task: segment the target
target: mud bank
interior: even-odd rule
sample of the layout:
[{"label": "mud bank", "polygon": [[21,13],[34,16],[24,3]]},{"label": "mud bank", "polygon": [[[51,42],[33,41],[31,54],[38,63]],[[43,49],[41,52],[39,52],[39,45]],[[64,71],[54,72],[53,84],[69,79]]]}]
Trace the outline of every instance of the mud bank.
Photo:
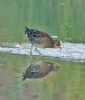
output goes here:
[{"label": "mud bank", "polygon": [[[63,60],[74,61],[85,62],[85,44],[79,44],[81,43],[74,44],[76,43],[69,43],[66,42],[62,43],[62,49],[56,48],[38,48],[38,49],[43,56],[55,57],[60,59]],[[31,44],[25,43],[0,43],[0,52],[8,52],[18,54],[23,54],[30,55],[30,50]],[[36,50],[35,52],[35,47],[33,47],[32,54],[33,55],[39,55],[39,54]]]}]

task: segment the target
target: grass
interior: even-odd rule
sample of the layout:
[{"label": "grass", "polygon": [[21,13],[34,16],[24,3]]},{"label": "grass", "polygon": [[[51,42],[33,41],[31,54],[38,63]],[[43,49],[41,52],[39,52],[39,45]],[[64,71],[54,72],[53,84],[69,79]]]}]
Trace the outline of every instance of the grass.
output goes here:
[{"label": "grass", "polygon": [[[85,27],[84,29],[85,23],[85,15],[84,10],[85,6],[85,1],[75,0],[76,1],[68,0],[64,0],[66,1],[60,0],[41,0],[43,1],[37,0],[18,0],[0,0],[0,41],[9,42],[19,42],[26,41],[24,34],[24,27],[27,26],[31,28],[35,28],[48,32],[49,34],[58,35],[59,39],[64,41],[81,42],[85,42]],[[69,39],[72,38],[72,40]]]},{"label": "grass", "polygon": [[[61,67],[60,67],[58,71],[53,72],[49,73],[46,77],[39,79],[29,79],[24,82],[22,82],[22,74],[23,72],[27,67],[30,63],[30,58],[29,56],[25,56],[6,53],[0,53],[0,68],[4,69],[4,73],[5,73],[5,69],[8,70],[6,69],[10,70],[11,73],[14,74],[15,78],[12,78],[11,82],[13,80],[14,80],[10,86],[8,83],[8,87],[9,86],[7,91],[9,91],[7,95],[8,100],[11,100],[13,97],[13,100],[28,100],[25,98],[28,98],[30,100],[57,100],[55,99],[62,100],[84,100],[85,96],[85,63],[73,62],[66,62],[57,60],[53,58],[45,57],[40,57],[40,59],[51,62],[55,63],[59,63]],[[33,59],[34,62],[36,60],[36,56],[34,56]],[[0,77],[4,78],[4,74],[1,76]],[[7,82],[11,80],[9,80],[8,78]],[[9,75],[8,77],[10,77]]]}]

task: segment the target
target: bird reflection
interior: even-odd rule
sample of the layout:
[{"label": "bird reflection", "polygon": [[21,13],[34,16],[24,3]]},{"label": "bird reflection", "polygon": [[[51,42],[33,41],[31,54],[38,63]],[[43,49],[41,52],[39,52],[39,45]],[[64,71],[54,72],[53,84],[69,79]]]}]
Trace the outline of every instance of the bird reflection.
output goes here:
[{"label": "bird reflection", "polygon": [[59,64],[49,63],[51,62],[46,62],[42,60],[39,60],[34,63],[30,64],[23,75],[23,80],[27,79],[28,78],[34,78],[32,79],[37,78],[41,78],[45,77],[48,73],[54,70],[54,71],[58,69],[59,68]]}]

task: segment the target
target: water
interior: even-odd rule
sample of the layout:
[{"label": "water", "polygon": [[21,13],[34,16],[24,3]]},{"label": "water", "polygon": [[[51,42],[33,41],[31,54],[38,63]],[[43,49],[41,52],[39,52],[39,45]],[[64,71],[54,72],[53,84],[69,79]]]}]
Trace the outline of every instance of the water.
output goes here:
[{"label": "water", "polygon": [[[40,57],[40,60],[42,60],[50,62],[57,64],[57,62],[60,66],[58,70],[56,71],[52,71],[45,76],[45,77],[37,79],[32,79],[28,78],[27,80],[23,81],[22,80],[23,76],[22,78],[23,73],[29,65],[30,63],[30,56],[26,56],[22,54],[18,55],[16,54],[14,55],[10,53],[4,53],[0,53],[0,100],[57,100],[84,100],[85,94],[85,61],[84,63],[78,62],[72,62],[59,60],[53,59],[50,57]],[[30,44],[25,43],[21,44],[16,44],[18,43],[14,44],[10,44],[6,47],[15,50],[12,48],[20,49],[22,52],[22,49],[27,49],[27,52],[31,51],[30,50]],[[67,48],[68,51],[70,47],[70,51],[71,51],[70,44],[68,43],[62,43],[62,49],[60,52],[60,49],[52,49],[52,50],[63,53],[69,44],[68,50]],[[33,61],[34,63],[36,59],[37,61],[37,56],[33,56],[32,55]],[[5,48],[7,44],[3,44],[1,48]],[[82,46],[84,46],[80,44],[80,48]],[[35,50],[35,48],[32,49],[34,50],[33,53]],[[48,47],[46,50],[48,49],[51,50]],[[6,51],[4,50],[6,52],[7,52],[8,48]],[[65,45],[68,44],[67,46]],[[74,45],[73,43],[72,46]],[[38,54],[37,51],[36,53]],[[11,52],[10,50],[9,52]],[[28,55],[27,53],[26,55]]]},{"label": "water", "polygon": [[[38,48],[38,49],[43,56],[55,57],[61,59],[62,60],[77,61],[81,62],[85,62],[85,44],[76,43],[78,44],[74,43],[69,43],[65,42],[63,43],[62,44],[62,49],[56,48]],[[0,46],[1,44],[0,49],[0,51],[3,52],[8,52],[16,54],[21,54],[30,55],[30,50],[31,44],[25,43],[20,43],[22,44],[16,43],[1,43]],[[35,51],[35,47],[33,47],[32,51],[32,55],[39,55],[39,52]]]}]

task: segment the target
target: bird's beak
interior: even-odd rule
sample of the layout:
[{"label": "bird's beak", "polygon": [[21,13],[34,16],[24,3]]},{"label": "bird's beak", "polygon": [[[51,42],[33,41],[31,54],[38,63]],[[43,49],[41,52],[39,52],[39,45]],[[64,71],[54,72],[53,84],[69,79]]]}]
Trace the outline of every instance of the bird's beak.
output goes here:
[{"label": "bird's beak", "polygon": [[60,45],[60,50],[62,50],[61,46]]}]

